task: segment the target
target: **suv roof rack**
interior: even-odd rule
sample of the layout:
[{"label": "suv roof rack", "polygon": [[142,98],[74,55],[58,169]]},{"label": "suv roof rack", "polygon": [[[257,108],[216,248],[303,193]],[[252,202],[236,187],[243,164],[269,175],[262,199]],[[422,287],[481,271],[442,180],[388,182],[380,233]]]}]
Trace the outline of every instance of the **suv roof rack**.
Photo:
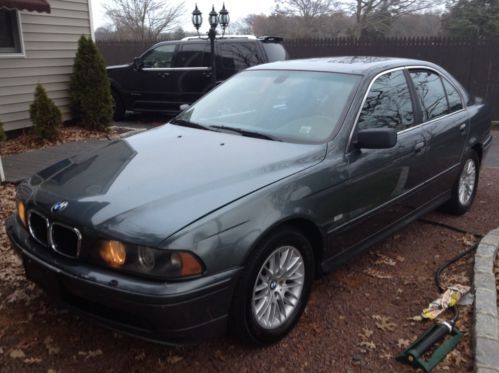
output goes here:
[{"label": "suv roof rack", "polygon": [[[217,35],[216,38],[219,39],[248,39],[255,40],[260,39],[253,35]],[[195,40],[202,38],[201,36],[190,36],[188,37],[184,37],[182,40],[181,38],[182,41]]]}]

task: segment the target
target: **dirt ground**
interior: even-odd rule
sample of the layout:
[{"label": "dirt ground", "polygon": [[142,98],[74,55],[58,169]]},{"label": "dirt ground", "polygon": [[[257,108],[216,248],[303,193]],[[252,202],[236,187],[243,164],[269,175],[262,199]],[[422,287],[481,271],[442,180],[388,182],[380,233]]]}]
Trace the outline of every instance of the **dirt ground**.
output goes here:
[{"label": "dirt ground", "polygon": [[[316,281],[309,304],[298,325],[289,336],[276,345],[258,349],[246,347],[229,337],[193,346],[169,347],[141,341],[107,330],[54,305],[41,291],[25,280],[21,264],[14,256],[8,244],[3,224],[0,228],[0,372],[34,371],[38,372],[99,371],[115,372],[128,371],[161,371],[182,372],[195,370],[204,372],[227,371],[248,372],[253,371],[382,372],[410,372],[414,370],[395,361],[394,357],[432,324],[413,320],[438,294],[433,280],[435,268],[471,245],[474,237],[420,222],[415,222],[397,234],[381,243],[340,269]],[[478,195],[472,210],[462,217],[452,217],[439,213],[428,214],[425,218],[453,225],[474,233],[483,234],[499,225],[499,169],[483,169]],[[435,371],[440,372],[463,372],[472,370],[473,358],[471,339],[472,306],[462,306],[459,327],[466,337]],[[466,258],[450,268],[443,276],[444,284],[457,283],[468,284],[472,271],[473,258]],[[14,209],[14,187],[9,185],[0,186],[0,222]]]}]

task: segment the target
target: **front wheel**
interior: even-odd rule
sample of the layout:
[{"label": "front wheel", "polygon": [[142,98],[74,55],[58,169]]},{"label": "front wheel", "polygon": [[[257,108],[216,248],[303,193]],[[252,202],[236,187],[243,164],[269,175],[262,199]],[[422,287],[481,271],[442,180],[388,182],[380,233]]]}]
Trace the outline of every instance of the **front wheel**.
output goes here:
[{"label": "front wheel", "polygon": [[231,314],[234,330],[239,337],[248,342],[260,345],[273,343],[284,337],[294,326],[299,319],[306,305],[314,276],[314,260],[312,248],[306,237],[298,231],[286,227],[272,234],[259,245],[251,256],[240,279],[236,290]]},{"label": "front wheel", "polygon": [[480,164],[476,152],[470,151],[463,159],[459,176],[454,185],[452,191],[452,198],[444,205],[444,209],[449,212],[457,215],[461,215],[467,212],[471,207],[476,195],[479,177]]}]

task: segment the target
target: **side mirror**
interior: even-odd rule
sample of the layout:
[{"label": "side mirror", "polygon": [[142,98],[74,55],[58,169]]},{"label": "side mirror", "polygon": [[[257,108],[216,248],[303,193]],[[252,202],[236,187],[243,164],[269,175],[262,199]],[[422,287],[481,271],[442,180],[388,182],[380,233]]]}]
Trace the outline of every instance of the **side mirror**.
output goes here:
[{"label": "side mirror", "polygon": [[184,111],[190,108],[191,106],[188,104],[183,104],[179,106],[180,110],[180,111]]},{"label": "side mirror", "polygon": [[355,144],[357,148],[372,149],[387,149],[392,148],[396,145],[397,141],[397,133],[394,129],[386,128],[374,128],[370,129],[360,130],[357,134],[357,140]]},{"label": "side mirror", "polygon": [[141,58],[137,57],[135,57],[133,61],[133,65],[134,69],[138,71],[142,69],[143,65]]}]

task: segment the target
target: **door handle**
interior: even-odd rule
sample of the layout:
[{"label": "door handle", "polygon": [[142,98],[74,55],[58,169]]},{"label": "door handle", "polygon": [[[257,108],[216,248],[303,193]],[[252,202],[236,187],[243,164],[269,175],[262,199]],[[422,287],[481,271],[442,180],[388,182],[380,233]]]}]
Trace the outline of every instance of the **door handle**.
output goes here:
[{"label": "door handle", "polygon": [[459,131],[462,133],[464,133],[466,129],[466,123],[462,123],[459,127]]},{"label": "door handle", "polygon": [[165,78],[169,76],[171,74],[168,72],[163,72],[165,73],[161,73],[157,74],[162,78]]},{"label": "door handle", "polygon": [[423,141],[424,142],[420,142],[415,145],[414,150],[415,153],[418,154],[422,153],[425,147],[425,142]]}]

